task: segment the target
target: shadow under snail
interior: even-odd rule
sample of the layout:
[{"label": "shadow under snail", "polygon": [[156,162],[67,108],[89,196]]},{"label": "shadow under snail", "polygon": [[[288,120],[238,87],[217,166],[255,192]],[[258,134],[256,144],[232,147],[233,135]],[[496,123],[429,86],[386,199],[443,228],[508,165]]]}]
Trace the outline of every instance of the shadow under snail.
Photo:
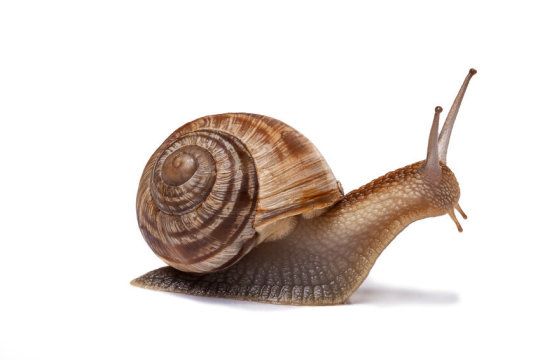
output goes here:
[{"label": "shadow under snail", "polygon": [[150,158],[143,172],[138,191],[136,205],[139,226],[148,245],[168,266],[150,272],[132,281],[133,285],[145,288],[195,295],[294,305],[327,305],[344,303],[362,283],[382,251],[406,226],[420,219],[448,214],[462,232],[453,209],[466,218],[458,203],[460,191],[456,178],[446,164],[446,155],[453,126],[468,84],[476,70],[470,69],[448,114],[442,130],[438,133],[441,107],[436,107],[429,139],[426,159],[393,171],[345,195],[326,162],[314,145],[300,133],[284,123],[266,116],[241,113],[230,113],[203,117],[186,124],[172,133]]}]

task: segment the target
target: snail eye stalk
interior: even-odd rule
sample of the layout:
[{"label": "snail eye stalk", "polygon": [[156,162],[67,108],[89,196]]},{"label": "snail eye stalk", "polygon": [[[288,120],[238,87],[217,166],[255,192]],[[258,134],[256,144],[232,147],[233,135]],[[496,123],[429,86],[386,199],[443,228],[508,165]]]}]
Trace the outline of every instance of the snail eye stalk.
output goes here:
[{"label": "snail eye stalk", "polygon": [[437,138],[439,123],[440,114],[443,109],[438,105],[435,109],[434,119],[433,120],[428,142],[428,146],[425,167],[425,176],[434,181],[440,180],[441,173],[441,169],[439,163],[438,147]]},{"label": "snail eye stalk", "polygon": [[450,139],[453,127],[459,110],[466,91],[469,83],[471,79],[477,72],[476,70],[471,68],[464,81],[449,111],[446,119],[442,129],[439,135],[438,141],[439,155],[439,160],[446,164],[447,153]]}]

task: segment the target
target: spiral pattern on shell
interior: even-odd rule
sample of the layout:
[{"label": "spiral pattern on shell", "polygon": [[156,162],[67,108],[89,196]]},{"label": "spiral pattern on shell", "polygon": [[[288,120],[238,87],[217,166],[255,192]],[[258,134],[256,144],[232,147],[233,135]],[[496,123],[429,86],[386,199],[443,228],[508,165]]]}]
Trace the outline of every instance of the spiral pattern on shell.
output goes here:
[{"label": "spiral pattern on shell", "polygon": [[181,136],[163,150],[155,159],[155,164],[142,176],[150,181],[150,188],[141,193],[139,201],[142,205],[138,211],[139,221],[144,236],[155,253],[172,266],[181,270],[193,272],[206,272],[219,269],[233,262],[252,247],[257,234],[252,225],[255,210],[258,184],[254,162],[245,146],[236,138],[229,134],[214,130],[199,130]]},{"label": "spiral pattern on shell", "polygon": [[182,271],[198,273],[217,271],[235,263],[260,242],[281,239],[295,229],[297,215],[312,216],[342,197],[337,182],[326,162],[312,143],[300,133],[281,121],[260,115],[239,113],[229,113],[203,117],[188,123],[173,132],[153,154],[144,169],[137,196],[137,214],[139,226],[146,241],[157,255],[170,265]]}]

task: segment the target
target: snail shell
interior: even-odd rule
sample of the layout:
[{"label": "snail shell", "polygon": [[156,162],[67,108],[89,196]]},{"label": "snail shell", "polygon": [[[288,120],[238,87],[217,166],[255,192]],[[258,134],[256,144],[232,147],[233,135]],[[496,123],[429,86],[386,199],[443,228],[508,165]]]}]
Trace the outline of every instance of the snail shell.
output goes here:
[{"label": "snail shell", "polygon": [[312,143],[299,132],[282,122],[266,116],[240,113],[229,113],[200,118],[184,125],[171,134],[150,158],[142,174],[137,196],[137,218],[144,238],[155,253],[168,264],[182,271],[200,273],[216,271],[232,265],[262,241],[282,238],[294,229],[298,214],[307,217],[315,216],[341,198],[342,191],[326,161]]}]

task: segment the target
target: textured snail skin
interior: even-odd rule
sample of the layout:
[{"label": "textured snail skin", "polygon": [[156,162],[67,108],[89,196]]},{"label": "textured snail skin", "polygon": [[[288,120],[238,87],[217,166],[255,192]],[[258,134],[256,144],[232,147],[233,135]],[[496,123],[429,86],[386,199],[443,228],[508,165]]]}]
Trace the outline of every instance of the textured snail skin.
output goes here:
[{"label": "textured snail skin", "polygon": [[198,275],[181,272],[171,267],[160,268],[132,281],[133,285],[147,288],[194,295],[237,299],[281,304],[304,305],[323,305],[340,304],[346,301],[365,279],[380,254],[393,239],[407,226],[417,220],[449,213],[457,203],[459,196],[459,188],[456,178],[448,167],[441,162],[442,176],[437,182],[433,182],[424,175],[425,160],[389,173],[348,194],[321,216],[310,219],[300,219],[295,231],[284,239],[259,245],[236,264],[220,272]]}]

